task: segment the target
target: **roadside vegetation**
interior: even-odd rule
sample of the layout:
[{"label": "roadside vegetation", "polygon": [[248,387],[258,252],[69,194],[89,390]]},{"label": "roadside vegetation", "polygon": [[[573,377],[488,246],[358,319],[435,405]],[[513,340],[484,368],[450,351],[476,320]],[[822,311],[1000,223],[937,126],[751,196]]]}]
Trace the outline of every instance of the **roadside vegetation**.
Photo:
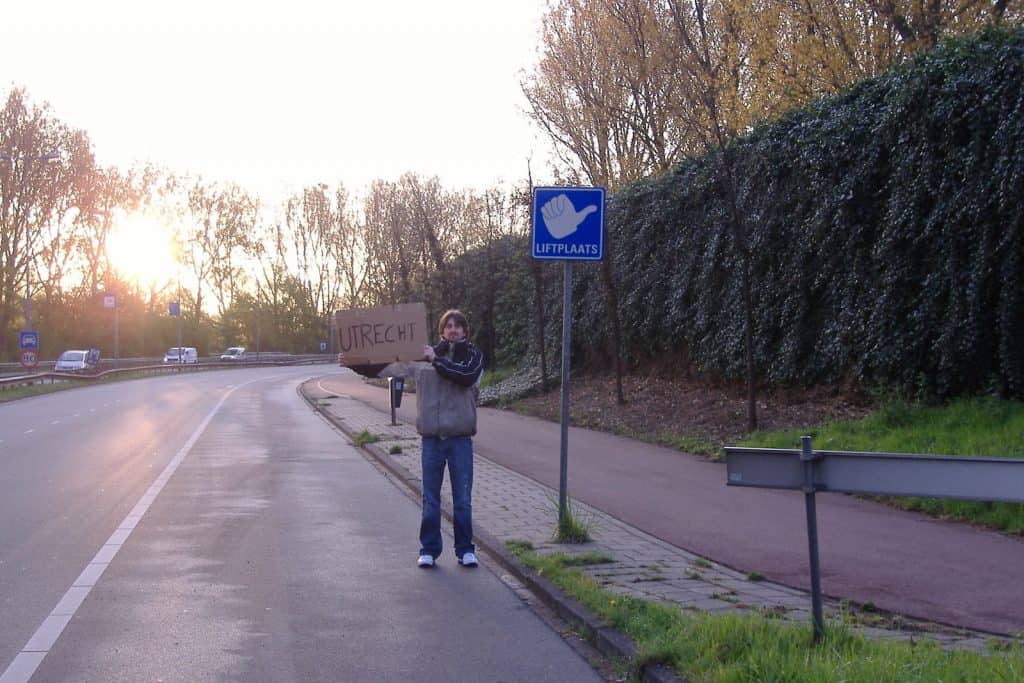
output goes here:
[{"label": "roadside vegetation", "polygon": [[508,549],[526,566],[548,579],[610,625],[633,638],[639,650],[634,667],[655,662],[667,665],[685,680],[745,682],[784,681],[792,683],[830,681],[864,682],[891,681],[911,682],[958,681],[1014,682],[1024,680],[1024,647],[1018,645],[995,647],[987,654],[958,650],[946,650],[928,641],[900,642],[875,641],[855,635],[845,621],[829,622],[823,642],[813,644],[811,626],[787,622],[773,616],[714,616],[611,593],[576,567],[581,564],[564,555],[538,555],[526,542],[509,542]]},{"label": "roadside vegetation", "polygon": [[353,440],[356,446],[362,447],[372,443],[375,443],[381,440],[380,436],[372,433],[367,430],[363,430],[354,436]]},{"label": "roadside vegetation", "polygon": [[515,369],[511,367],[504,367],[491,370],[485,370],[480,379],[480,384],[481,388],[494,386],[507,379],[515,374]]},{"label": "roadside vegetation", "polygon": [[0,402],[8,401],[60,391],[77,385],[77,383],[67,382],[55,383],[24,385],[7,388],[0,390]]},{"label": "roadside vegetation", "polygon": [[[944,406],[929,406],[894,400],[884,403],[878,411],[860,420],[831,422],[820,426],[752,434],[742,442],[746,446],[775,448],[800,448],[800,436],[812,436],[814,450],[839,450],[1020,458],[1024,457],[1024,403],[990,397],[955,400]],[[1015,534],[1024,534],[1024,505],[1013,503],[962,501],[949,499],[886,497],[881,499],[905,509],[971,522]]]}]

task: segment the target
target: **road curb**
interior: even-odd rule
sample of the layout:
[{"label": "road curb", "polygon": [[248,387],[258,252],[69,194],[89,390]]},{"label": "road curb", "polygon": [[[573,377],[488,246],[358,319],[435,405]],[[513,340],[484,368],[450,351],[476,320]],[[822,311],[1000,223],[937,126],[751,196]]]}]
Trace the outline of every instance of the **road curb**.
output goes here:
[{"label": "road curb", "polygon": [[[561,618],[571,626],[604,656],[628,664],[630,675],[646,683],[679,683],[683,681],[668,667],[660,663],[636,664],[637,647],[630,637],[609,626],[586,608],[549,581],[521,563],[505,548],[504,544],[483,529],[474,528],[474,542],[499,562],[502,567],[527,587]],[[337,418],[306,391],[306,381],[299,386],[299,392],[306,402],[341,432],[353,440],[353,445],[369,455],[410,490],[410,496],[418,501],[421,495],[419,480],[408,476],[408,471],[396,463],[385,450],[373,444],[358,446],[354,441],[355,435]],[[447,506],[442,505],[442,514],[451,522],[451,514]]]}]

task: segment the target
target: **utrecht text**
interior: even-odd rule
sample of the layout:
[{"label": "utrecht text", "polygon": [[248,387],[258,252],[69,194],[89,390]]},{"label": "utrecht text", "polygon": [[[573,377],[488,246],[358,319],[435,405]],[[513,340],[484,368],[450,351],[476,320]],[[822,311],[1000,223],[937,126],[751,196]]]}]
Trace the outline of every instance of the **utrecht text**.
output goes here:
[{"label": "utrecht text", "polygon": [[370,349],[377,345],[388,344],[411,341],[415,338],[415,323],[362,323],[339,329],[339,341],[342,351],[347,352],[362,349]]}]

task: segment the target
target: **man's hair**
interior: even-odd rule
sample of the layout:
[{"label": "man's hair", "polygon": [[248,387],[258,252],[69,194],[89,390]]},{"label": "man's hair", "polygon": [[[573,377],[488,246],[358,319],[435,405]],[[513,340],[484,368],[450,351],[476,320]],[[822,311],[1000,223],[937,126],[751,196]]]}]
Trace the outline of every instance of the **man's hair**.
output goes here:
[{"label": "man's hair", "polygon": [[470,330],[466,316],[460,311],[456,309],[450,309],[441,316],[438,326],[438,333],[443,339],[444,329],[449,319],[454,319],[454,322],[465,330],[466,336],[468,339]]}]

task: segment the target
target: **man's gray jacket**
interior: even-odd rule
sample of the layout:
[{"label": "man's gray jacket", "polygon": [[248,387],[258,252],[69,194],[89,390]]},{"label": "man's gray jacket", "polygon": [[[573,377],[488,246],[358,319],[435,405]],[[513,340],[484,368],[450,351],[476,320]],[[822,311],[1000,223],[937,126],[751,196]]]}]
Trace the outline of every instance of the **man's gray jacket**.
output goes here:
[{"label": "man's gray jacket", "polygon": [[417,430],[421,436],[443,438],[476,435],[476,410],[479,391],[478,381],[483,369],[483,356],[479,349],[466,340],[452,345],[445,341],[435,347],[435,361],[431,364],[417,363],[415,375],[417,399]]}]

